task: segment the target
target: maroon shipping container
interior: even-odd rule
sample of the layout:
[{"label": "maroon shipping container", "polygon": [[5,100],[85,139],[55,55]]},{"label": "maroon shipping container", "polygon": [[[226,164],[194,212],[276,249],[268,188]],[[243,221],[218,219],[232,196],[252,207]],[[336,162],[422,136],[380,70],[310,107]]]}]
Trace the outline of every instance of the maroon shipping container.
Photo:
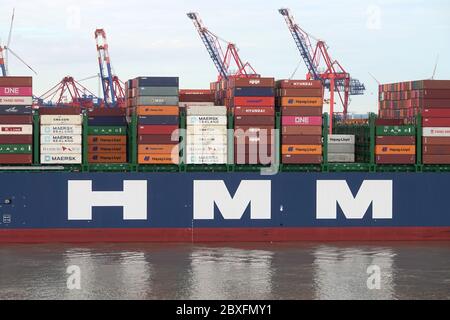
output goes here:
[{"label": "maroon shipping container", "polygon": [[423,164],[450,164],[450,155],[423,155]]},{"label": "maroon shipping container", "polygon": [[445,89],[438,90],[434,89],[430,90],[424,90],[419,92],[419,96],[420,96],[427,99],[450,99],[450,89],[445,90]]},{"label": "maroon shipping container", "polygon": [[273,107],[244,107],[238,106],[234,108],[234,114],[237,116],[257,116],[262,115],[266,116],[270,115],[271,116],[275,115],[275,108]]},{"label": "maroon shipping container", "polygon": [[417,101],[420,103],[412,103],[416,105],[414,106],[419,106],[425,109],[430,108],[450,108],[450,100],[442,99],[421,99]]},{"label": "maroon shipping container", "polygon": [[142,125],[138,126],[138,134],[141,135],[147,135],[151,134],[160,135],[164,134],[169,135],[173,134],[175,131],[179,129],[178,126],[170,125]]},{"label": "maroon shipping container", "polygon": [[269,133],[276,129],[272,126],[256,126],[248,125],[250,126],[244,125],[236,125],[234,129],[235,131],[242,130],[247,133],[257,133],[263,131],[266,133]]},{"label": "maroon shipping container", "polygon": [[378,126],[397,126],[404,125],[404,120],[402,119],[376,119],[375,121],[375,125]]},{"label": "maroon shipping container", "polygon": [[322,89],[278,89],[277,92],[277,96],[284,97],[323,97],[323,93]]},{"label": "maroon shipping container", "polygon": [[424,80],[422,85],[422,89],[436,89],[440,90],[443,89],[445,90],[450,89],[450,80]]},{"label": "maroon shipping container", "polygon": [[275,117],[273,116],[235,116],[235,125],[241,126],[242,125],[257,125],[274,126],[275,124]]},{"label": "maroon shipping container", "polygon": [[81,114],[81,108],[79,107],[40,107],[39,110],[39,114],[42,115],[77,115]]},{"label": "maroon shipping container", "polygon": [[322,107],[281,107],[281,112],[283,116],[321,116],[322,114]]},{"label": "maroon shipping container", "polygon": [[177,144],[180,142],[176,141],[173,141],[171,135],[160,135],[153,134],[149,135],[138,135],[138,143],[141,144]]},{"label": "maroon shipping container", "polygon": [[0,86],[3,87],[32,87],[32,77],[11,77],[7,76],[9,77],[0,77]]},{"label": "maroon shipping container", "polygon": [[32,162],[32,155],[30,154],[0,154],[0,164],[31,164]]},{"label": "maroon shipping container", "polygon": [[32,115],[4,115],[0,116],[0,124],[32,124],[33,122]]},{"label": "maroon shipping container", "polygon": [[416,159],[415,155],[377,155],[376,158],[376,163],[379,164],[415,164],[416,160]]},{"label": "maroon shipping container", "polygon": [[301,88],[306,89],[322,89],[322,82],[318,80],[281,80],[277,81],[277,88],[286,89],[297,89]]},{"label": "maroon shipping container", "polygon": [[423,127],[450,127],[450,118],[423,118]]},{"label": "maroon shipping container", "polygon": [[376,139],[376,144],[379,145],[414,145],[416,144],[416,140],[415,136],[377,136]]},{"label": "maroon shipping container", "polygon": [[320,155],[282,155],[281,163],[286,164],[321,164],[324,158]]},{"label": "maroon shipping container", "polygon": [[228,82],[227,88],[241,87],[270,87],[274,88],[275,82],[274,78],[231,78]]},{"label": "maroon shipping container", "polygon": [[440,108],[437,108],[433,109],[425,109],[422,111],[422,115],[425,117],[432,118],[444,118],[449,117],[450,119],[450,108],[448,109]]},{"label": "maroon shipping container", "polygon": [[179,97],[179,101],[182,102],[215,102],[215,96],[212,92],[211,94],[180,94]]},{"label": "maroon shipping container", "polygon": [[424,145],[423,148],[423,155],[450,155],[450,146],[446,145]]},{"label": "maroon shipping container", "polygon": [[304,136],[294,135],[283,135],[282,138],[282,144],[285,145],[322,145],[322,137],[321,135],[315,136],[308,136],[302,135]]},{"label": "maroon shipping container", "polygon": [[0,135],[0,144],[32,144],[33,142],[33,136],[31,135]]},{"label": "maroon shipping container", "polygon": [[125,108],[94,108],[96,109],[92,109],[88,110],[88,116],[99,117],[105,116],[106,117],[122,117],[127,116],[127,109]]},{"label": "maroon shipping container", "polygon": [[282,135],[313,135],[317,136],[322,134],[322,127],[320,126],[282,126]]},{"label": "maroon shipping container", "polygon": [[424,137],[423,140],[423,144],[426,145],[450,145],[450,137]]},{"label": "maroon shipping container", "polygon": [[272,156],[270,155],[275,154],[276,150],[275,146],[271,144],[264,144],[254,143],[250,142],[252,143],[240,144],[235,143],[234,146],[234,152],[237,154],[258,154],[267,155]]}]

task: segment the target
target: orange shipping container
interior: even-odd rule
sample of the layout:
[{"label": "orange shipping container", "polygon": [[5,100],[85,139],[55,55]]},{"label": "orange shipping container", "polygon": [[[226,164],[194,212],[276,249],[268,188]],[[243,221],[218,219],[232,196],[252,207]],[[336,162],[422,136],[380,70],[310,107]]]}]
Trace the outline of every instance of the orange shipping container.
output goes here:
[{"label": "orange shipping container", "polygon": [[140,154],[138,157],[138,163],[141,164],[174,164],[178,165],[179,163],[179,158],[180,157],[176,156],[172,158],[172,154],[160,154],[150,155]]},{"label": "orange shipping container", "polygon": [[127,157],[126,153],[88,153],[88,162],[91,163],[126,163],[127,161]]},{"label": "orange shipping container", "polygon": [[137,108],[137,114],[140,115],[179,115],[179,107],[177,106],[140,106],[138,107]]},{"label": "orange shipping container", "polygon": [[178,145],[155,144],[154,144],[140,144],[142,145],[138,145],[138,153],[141,154],[170,154],[174,152],[178,154],[179,150]]},{"label": "orange shipping container", "polygon": [[111,145],[101,144],[95,145],[97,144],[92,144],[88,146],[89,153],[126,153],[127,151],[127,146],[125,145]]},{"label": "orange shipping container", "polygon": [[126,145],[127,141],[127,137],[125,136],[88,136],[88,144],[95,144],[100,145],[104,144],[108,145],[112,144],[119,145]]},{"label": "orange shipping container", "polygon": [[322,155],[322,146],[320,145],[283,145],[282,148],[282,154],[284,155],[288,154],[295,155]]},{"label": "orange shipping container", "polygon": [[415,155],[416,153],[416,147],[413,145],[377,145],[376,148],[376,155]]},{"label": "orange shipping container", "polygon": [[281,106],[284,107],[318,107],[323,106],[323,100],[322,98],[312,97],[284,97],[282,98],[281,99]]}]

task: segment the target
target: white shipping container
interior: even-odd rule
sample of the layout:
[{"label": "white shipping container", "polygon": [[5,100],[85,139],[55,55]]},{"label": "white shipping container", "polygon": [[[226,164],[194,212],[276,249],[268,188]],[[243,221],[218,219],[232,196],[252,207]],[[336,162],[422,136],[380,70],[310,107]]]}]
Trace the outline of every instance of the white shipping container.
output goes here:
[{"label": "white shipping container", "polygon": [[82,143],[82,136],[80,135],[41,135],[40,142],[41,140],[41,144],[73,144],[78,145]]},{"label": "white shipping container", "polygon": [[82,162],[82,155],[80,154],[41,154],[41,164],[81,164]]},{"label": "white shipping container", "polygon": [[186,163],[189,164],[226,164],[228,158],[226,154],[222,155],[204,155],[206,154],[200,155],[196,155],[192,154],[194,155],[187,155],[186,158]]},{"label": "white shipping container", "polygon": [[78,134],[82,134],[82,126],[80,125],[41,125],[40,132],[41,130],[41,134],[47,134],[51,135],[66,134],[71,135]]},{"label": "white shipping container", "polygon": [[32,135],[33,133],[33,126],[31,125],[20,125],[12,124],[10,125],[6,124],[4,125],[0,125],[0,135]]},{"label": "white shipping container", "polygon": [[227,152],[228,147],[225,143],[225,145],[209,145],[193,144],[189,144],[189,142],[187,143],[186,150],[188,155],[191,154],[226,154]]},{"label": "white shipping container", "polygon": [[196,144],[201,144],[206,145],[211,144],[216,145],[227,144],[228,138],[227,140],[227,135],[187,135],[186,138],[187,143]]},{"label": "white shipping container", "polygon": [[426,137],[450,137],[450,127],[425,127],[427,128],[423,128],[423,136]]},{"label": "white shipping container", "polygon": [[40,124],[43,125],[81,125],[82,123],[82,116],[80,115],[41,115],[40,118]]},{"label": "white shipping container", "polygon": [[218,116],[202,115],[200,116],[187,116],[187,124],[188,126],[193,125],[219,125],[226,126],[227,124],[227,117],[225,116]]},{"label": "white shipping container", "polygon": [[328,162],[331,163],[354,163],[355,161],[355,155],[353,154],[345,154],[333,153],[329,153],[328,156]]},{"label": "white shipping container", "polygon": [[222,106],[206,105],[200,105],[197,103],[186,107],[186,112],[187,116],[204,116],[209,115],[222,116],[226,116],[227,114],[227,108],[226,106]]},{"label": "white shipping container", "polygon": [[32,97],[11,96],[5,97],[5,96],[1,96],[0,99],[0,105],[12,106],[17,105],[17,106],[22,105],[27,106],[32,105],[33,101],[32,102]]},{"label": "white shipping container", "polygon": [[328,144],[355,144],[355,135],[329,135],[328,138]]},{"label": "white shipping container", "polygon": [[40,150],[42,155],[43,154],[81,154],[82,152],[82,146],[81,144],[77,145],[68,145],[60,144],[58,145],[41,145]]},{"label": "white shipping container", "polygon": [[187,135],[225,135],[227,134],[227,130],[226,126],[221,126],[200,125],[196,126],[187,126],[187,127],[186,131]]}]

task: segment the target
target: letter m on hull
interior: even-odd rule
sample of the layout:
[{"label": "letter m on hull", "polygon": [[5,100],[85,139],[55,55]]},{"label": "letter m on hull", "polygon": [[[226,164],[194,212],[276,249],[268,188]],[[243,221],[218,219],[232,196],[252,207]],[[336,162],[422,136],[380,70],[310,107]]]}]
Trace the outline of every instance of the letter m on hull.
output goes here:
[{"label": "letter m on hull", "polygon": [[392,219],[393,215],[393,182],[390,180],[367,180],[363,182],[356,196],[354,196],[345,180],[317,180],[317,198],[316,215],[317,219],[337,219],[337,205],[339,205],[347,219],[363,219],[371,204],[372,204],[372,213],[373,219]]},{"label": "letter m on hull", "polygon": [[234,196],[231,196],[223,180],[194,180],[194,219],[203,220],[214,220],[214,210],[216,204],[224,219],[235,220],[241,219],[250,203],[251,219],[271,219],[271,180],[242,180]]}]

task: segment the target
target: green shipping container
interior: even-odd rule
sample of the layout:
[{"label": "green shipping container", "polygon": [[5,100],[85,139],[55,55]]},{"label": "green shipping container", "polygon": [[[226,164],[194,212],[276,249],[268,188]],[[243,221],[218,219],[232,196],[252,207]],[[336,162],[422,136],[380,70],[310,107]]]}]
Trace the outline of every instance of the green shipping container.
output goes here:
[{"label": "green shipping container", "polygon": [[88,129],[88,134],[91,135],[126,135],[127,131],[127,128],[123,126],[90,126]]},{"label": "green shipping container", "polygon": [[376,135],[379,136],[414,136],[416,133],[416,129],[414,125],[406,125],[404,126],[380,126],[376,127]]},{"label": "green shipping container", "polygon": [[32,145],[20,144],[1,144],[0,147],[0,154],[28,154],[32,153]]}]

